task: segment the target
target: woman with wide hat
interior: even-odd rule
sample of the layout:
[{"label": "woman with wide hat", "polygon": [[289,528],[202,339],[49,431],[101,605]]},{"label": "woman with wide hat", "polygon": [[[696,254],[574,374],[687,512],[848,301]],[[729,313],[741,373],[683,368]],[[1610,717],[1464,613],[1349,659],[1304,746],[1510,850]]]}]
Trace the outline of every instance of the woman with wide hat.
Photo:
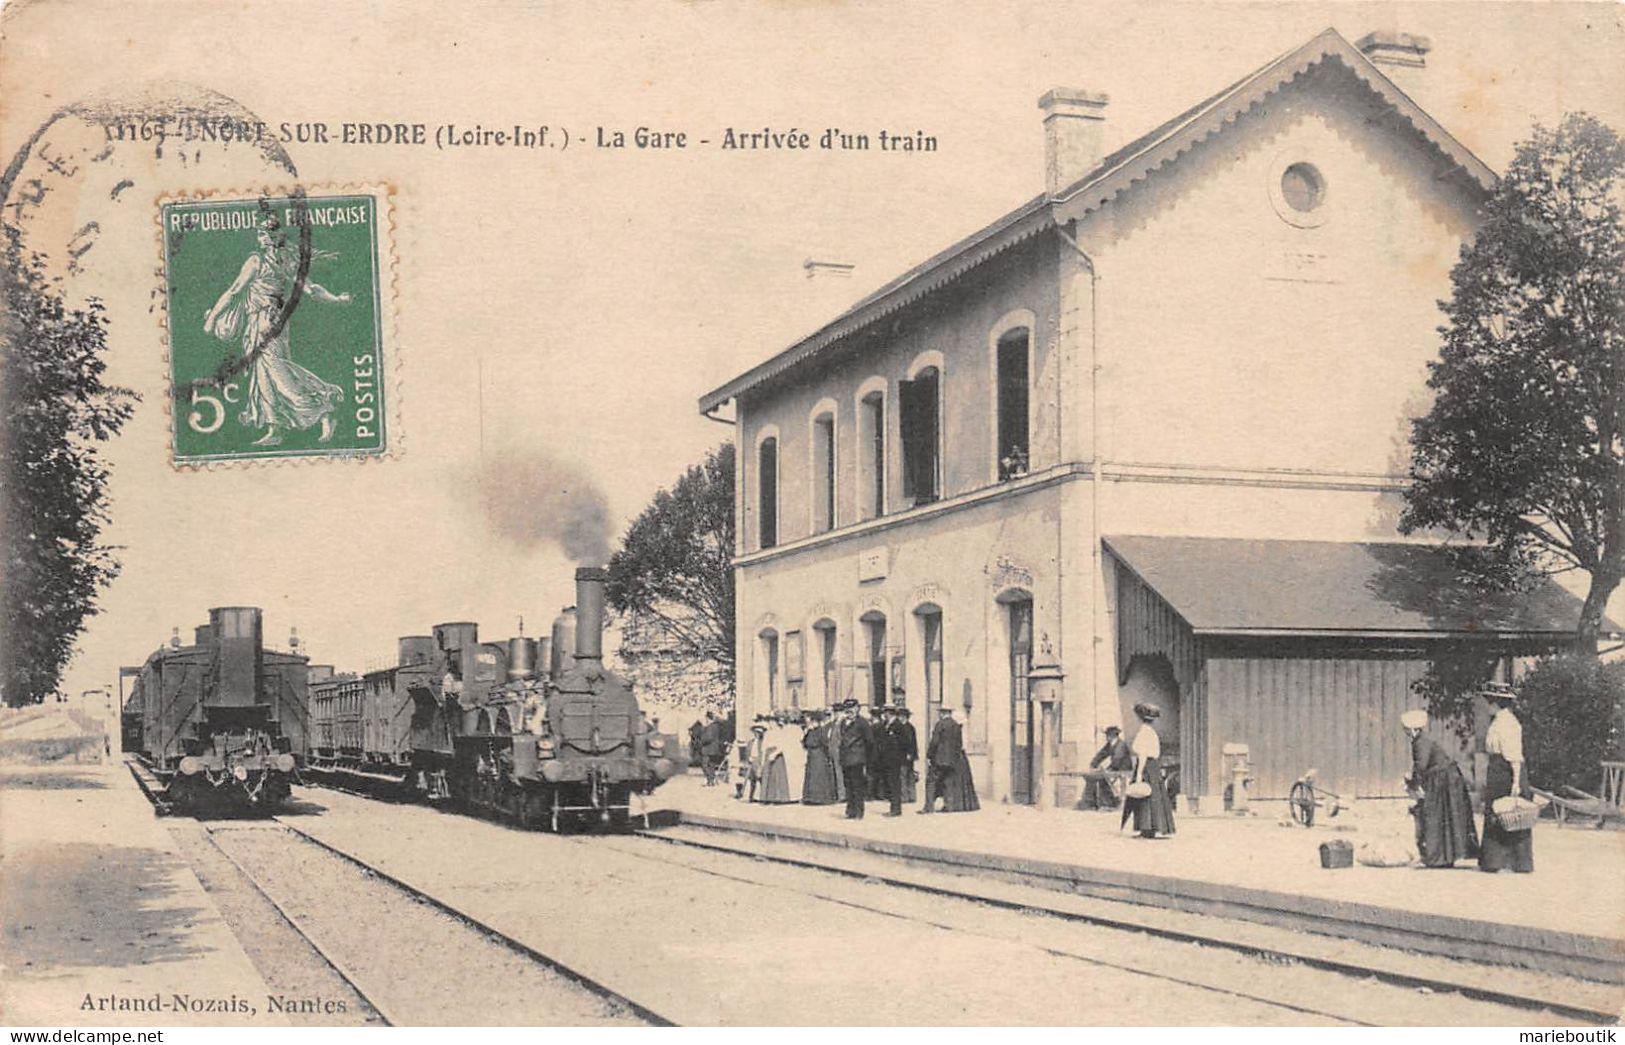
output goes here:
[{"label": "woman with wide hat", "polygon": [[1120,827],[1132,817],[1135,829],[1142,839],[1174,834],[1175,829],[1172,806],[1165,788],[1161,768],[1160,738],[1153,723],[1161,714],[1160,708],[1150,703],[1138,703],[1133,709],[1141,724],[1131,744],[1134,766],[1127,790]]},{"label": "woman with wide hat", "polygon": [[1451,867],[1457,860],[1478,855],[1479,847],[1467,783],[1457,763],[1426,732],[1429,718],[1426,711],[1414,709],[1401,713],[1401,724],[1410,742],[1413,764],[1406,782],[1409,789],[1420,796],[1412,810],[1416,820],[1416,842],[1424,865],[1431,867]]},{"label": "woman with wide hat", "polygon": [[1480,690],[1478,694],[1496,710],[1485,737],[1485,749],[1488,757],[1483,798],[1484,822],[1479,857],[1479,870],[1491,872],[1509,869],[1525,874],[1533,870],[1532,829],[1506,830],[1493,808],[1496,800],[1511,796],[1531,799],[1533,792],[1525,773],[1521,724],[1513,710],[1518,697],[1512,687],[1506,683],[1488,682]]}]

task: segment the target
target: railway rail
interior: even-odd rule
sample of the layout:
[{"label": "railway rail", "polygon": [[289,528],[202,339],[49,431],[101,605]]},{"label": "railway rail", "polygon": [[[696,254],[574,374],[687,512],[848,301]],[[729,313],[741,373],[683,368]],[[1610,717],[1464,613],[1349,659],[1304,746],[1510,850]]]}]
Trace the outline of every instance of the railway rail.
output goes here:
[{"label": "railway rail", "polygon": [[[950,899],[1221,950],[1270,962],[1298,966],[1431,994],[1453,994],[1476,1001],[1583,1023],[1615,1024],[1622,1014],[1606,1006],[1619,1003],[1618,989],[1599,984],[1580,984],[1573,1000],[1552,997],[1550,977],[1518,973],[1472,963],[1455,962],[1463,975],[1448,977],[1417,971],[1416,962],[1363,960],[1360,955],[1376,959],[1378,950],[1367,945],[1342,948],[1344,956],[1331,956],[1298,933],[1227,932],[1227,923],[1209,916],[1167,912],[1162,919],[1147,919],[1144,909],[1128,903],[1067,897],[1070,903],[1058,903],[1034,888],[999,889],[997,883],[956,874],[920,874],[899,861],[867,854],[851,854],[815,845],[785,846],[729,832],[680,826],[670,829],[633,831],[634,835],[669,846],[723,854]],[[1513,979],[1525,985],[1523,990],[1499,989],[1485,985],[1497,979]],[[1425,962],[1436,969],[1442,962],[1429,957]]]},{"label": "railway rail", "polygon": [[[1149,978],[1214,999],[1213,1003],[1264,1006],[1296,1019],[1350,1025],[1392,1021],[1419,1022],[1472,1018],[1477,1022],[1614,1023],[1604,984],[1581,985],[1579,994],[1542,989],[1556,980],[1428,956],[1398,956],[1365,944],[1349,944],[1341,954],[1315,953],[1313,941],[1291,942],[1304,935],[1233,924],[1210,916],[1160,911],[1088,897],[1044,897],[1041,890],[935,872],[874,854],[793,845],[688,826],[560,838],[456,819],[472,830],[497,831],[507,847],[567,846],[652,867],[647,880],[659,883],[688,873],[718,880],[722,890],[756,887],[796,897],[798,902],[832,903],[869,917],[982,939],[968,947],[1021,945],[1037,948],[1048,958],[1114,975]],[[498,915],[476,916],[452,888],[413,885],[415,855],[354,843],[343,831],[321,830],[323,819],[280,816],[253,826],[283,833],[307,854],[296,858],[308,872],[310,847],[474,932],[487,942],[564,978],[642,1024],[667,1025],[701,1020],[639,1001],[640,987],[621,983],[614,968],[585,972],[565,956],[541,951]],[[320,928],[310,926],[303,912],[266,891],[266,896],[330,966],[391,1024],[405,1020]],[[210,828],[211,841],[246,833],[238,823]],[[439,817],[433,809],[393,805],[397,815]],[[237,855],[232,862],[251,880],[260,871]],[[561,855],[537,850],[538,869]],[[356,803],[392,806],[357,796]]]}]

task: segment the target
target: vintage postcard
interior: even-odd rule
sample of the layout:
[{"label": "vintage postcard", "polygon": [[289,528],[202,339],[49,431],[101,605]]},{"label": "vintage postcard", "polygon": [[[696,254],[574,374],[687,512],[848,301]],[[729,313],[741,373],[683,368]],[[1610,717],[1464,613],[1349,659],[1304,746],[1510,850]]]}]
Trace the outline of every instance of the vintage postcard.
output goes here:
[{"label": "vintage postcard", "polygon": [[555,1027],[884,1028],[1079,1027],[1370,1028],[1518,1028],[1519,1041],[1605,1041],[1625,1008],[1625,13],[1617,3],[620,0],[605,4],[321,0],[9,0],[0,25],[0,1023],[54,1042],[192,1028],[483,1027],[510,1041]]}]

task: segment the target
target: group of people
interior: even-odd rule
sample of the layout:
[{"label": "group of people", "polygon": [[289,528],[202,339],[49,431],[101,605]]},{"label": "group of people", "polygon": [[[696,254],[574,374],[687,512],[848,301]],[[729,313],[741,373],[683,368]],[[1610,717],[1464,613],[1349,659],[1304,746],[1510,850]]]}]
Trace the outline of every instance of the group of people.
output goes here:
[{"label": "group of people", "polygon": [[1508,869],[1525,874],[1533,870],[1532,829],[1506,829],[1494,809],[1496,801],[1513,795],[1528,800],[1534,793],[1525,773],[1521,724],[1514,710],[1518,695],[1508,683],[1489,682],[1478,691],[1494,712],[1484,741],[1488,760],[1482,797],[1484,812],[1482,838],[1476,830],[1467,780],[1456,762],[1426,732],[1429,718],[1424,710],[1410,710],[1401,715],[1401,724],[1410,740],[1413,763],[1407,787],[1416,800],[1411,809],[1416,822],[1416,844],[1423,863],[1429,867],[1452,867],[1458,860],[1476,857],[1479,870],[1492,873]]},{"label": "group of people", "polygon": [[[737,795],[745,800],[767,804],[844,805],[847,819],[862,819],[868,801],[887,801],[889,817],[901,816],[903,807],[919,801],[919,740],[910,709],[902,705],[865,706],[849,699],[828,710],[816,709],[760,716],[751,724],[751,740],[742,742]],[[949,707],[943,707],[925,748],[924,803],[919,813],[971,811],[980,808],[960,726]]]}]

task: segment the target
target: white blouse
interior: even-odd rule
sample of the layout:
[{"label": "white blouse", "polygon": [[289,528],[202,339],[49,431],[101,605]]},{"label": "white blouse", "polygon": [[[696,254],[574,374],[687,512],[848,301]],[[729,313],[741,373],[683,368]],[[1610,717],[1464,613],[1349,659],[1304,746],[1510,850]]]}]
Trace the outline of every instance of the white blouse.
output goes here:
[{"label": "white blouse", "polygon": [[1160,737],[1150,723],[1142,723],[1131,744],[1131,748],[1142,767],[1147,759],[1160,758]]},{"label": "white blouse", "polygon": [[1509,762],[1520,763],[1524,761],[1521,724],[1510,708],[1503,708],[1495,714],[1488,728],[1485,739],[1485,749],[1487,753],[1500,755]]}]

